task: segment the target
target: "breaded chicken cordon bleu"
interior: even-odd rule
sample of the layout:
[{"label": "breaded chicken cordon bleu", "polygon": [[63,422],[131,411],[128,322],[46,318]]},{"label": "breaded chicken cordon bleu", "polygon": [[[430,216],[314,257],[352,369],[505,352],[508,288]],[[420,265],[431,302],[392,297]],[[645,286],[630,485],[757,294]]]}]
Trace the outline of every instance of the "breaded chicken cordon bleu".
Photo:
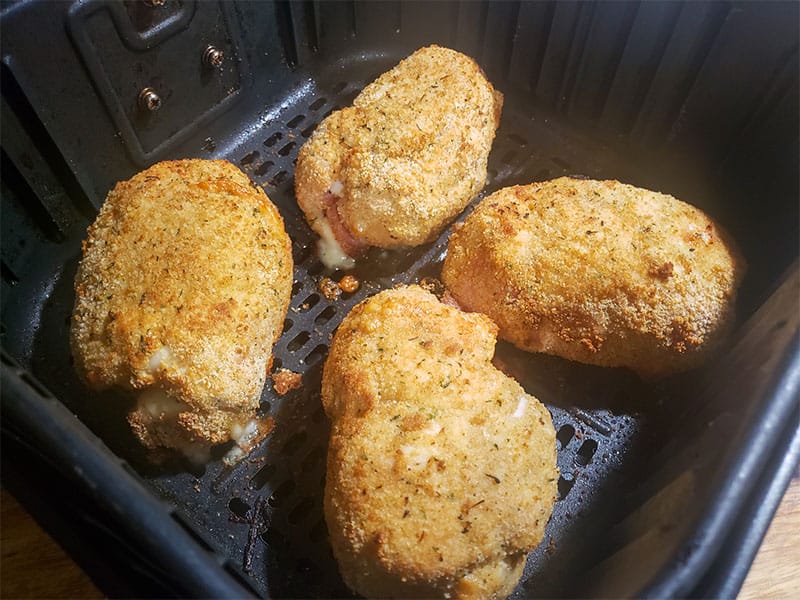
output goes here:
[{"label": "breaded chicken cordon bleu", "polygon": [[729,236],[708,216],[700,210],[673,197],[614,181],[584,180],[564,177],[550,181],[502,189],[487,197],[451,236],[442,275],[444,285],[462,308],[487,314],[499,326],[500,336],[524,350],[554,354],[574,361],[603,366],[626,367],[646,378],[657,378],[701,365],[723,343],[733,323],[736,293],[746,266]]},{"label": "breaded chicken cordon bleu", "polygon": [[557,478],[555,433],[549,411],[515,381],[492,366],[497,329],[489,318],[444,304],[418,285],[384,291],[356,306],[337,329],[323,372],[322,403],[333,424],[328,451],[324,509],[333,551],[345,583],[354,591],[367,597],[506,598],[521,578],[528,553],[541,542],[557,493]]},{"label": "breaded chicken cordon bleu", "polygon": [[71,345],[77,371],[91,388],[100,390],[113,387],[134,391],[138,401],[127,417],[135,434],[146,447],[177,449],[196,461],[206,457],[210,446],[232,440],[243,446],[259,432],[256,411],[271,361],[272,347],[281,332],[290,297],[293,275],[291,249],[281,216],[264,192],[236,167],[223,160],[182,160],[159,163],[117,185],[108,195],[94,223],[89,228],[75,282],[76,297],[71,326]]},{"label": "breaded chicken cordon bleu", "polygon": [[486,182],[488,156],[500,118],[503,95],[495,90],[474,60],[460,53],[436,45],[420,49],[364,88],[349,107],[334,112],[324,119],[300,151],[295,172],[296,199],[312,229],[319,235],[320,259],[329,267],[350,268],[355,258],[368,247],[393,248],[417,246],[433,239],[477,195]]}]

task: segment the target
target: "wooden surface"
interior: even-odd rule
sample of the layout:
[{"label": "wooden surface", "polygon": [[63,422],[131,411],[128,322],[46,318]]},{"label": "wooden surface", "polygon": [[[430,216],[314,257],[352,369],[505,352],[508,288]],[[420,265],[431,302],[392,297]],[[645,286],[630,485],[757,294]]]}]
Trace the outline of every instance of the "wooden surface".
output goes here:
[{"label": "wooden surface", "polygon": [[[5,599],[20,598],[103,598],[102,593],[80,569],[33,520],[7,491],[2,490],[0,497],[0,597]],[[739,595],[739,600],[770,599],[795,599],[800,595],[800,479],[795,478],[786,493]]]},{"label": "wooden surface", "polygon": [[102,594],[84,573],[38,525],[19,504],[4,488],[0,493],[0,597],[4,599],[25,598],[103,598]]},{"label": "wooden surface", "polygon": [[739,594],[739,600],[751,600],[767,598],[776,599],[800,598],[800,478],[794,478],[786,492]]}]

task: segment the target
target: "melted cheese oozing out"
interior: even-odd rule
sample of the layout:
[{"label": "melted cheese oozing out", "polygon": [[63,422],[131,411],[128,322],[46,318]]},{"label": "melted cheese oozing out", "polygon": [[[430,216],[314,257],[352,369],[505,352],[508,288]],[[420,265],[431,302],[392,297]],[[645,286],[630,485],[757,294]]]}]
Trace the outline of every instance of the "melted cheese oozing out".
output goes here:
[{"label": "melted cheese oozing out", "polygon": [[320,236],[318,243],[318,247],[320,259],[327,268],[334,269],[352,269],[355,265],[355,260],[346,254],[334,235],[332,230],[326,219],[320,217],[317,221],[320,227],[318,232]]},{"label": "melted cheese oozing out", "polygon": [[247,456],[252,449],[251,445],[259,434],[259,425],[257,419],[251,419],[243,424],[238,423],[233,425],[231,429],[231,438],[236,444],[223,456],[223,461],[226,465],[231,466],[237,463]]},{"label": "melted cheese oozing out", "polygon": [[[179,414],[190,409],[188,405],[170,396],[162,389],[155,387],[151,387],[144,390],[137,399],[137,410],[158,420],[158,424],[169,426],[176,422]],[[182,442],[177,438],[172,441],[176,444],[176,448],[192,462],[198,465],[207,462],[210,457],[210,445],[196,442]]]},{"label": "melted cheese oozing out", "polygon": [[[187,404],[170,396],[163,390],[157,387],[151,387],[144,390],[138,397],[137,406],[138,411],[148,415],[158,421],[158,425],[166,427],[175,427],[178,415],[182,412],[191,410]],[[258,422],[255,418],[242,423],[233,424],[230,433],[231,440],[237,443],[226,454],[223,458],[224,462],[229,465],[235,464],[248,455],[250,450],[249,446],[259,434]],[[177,437],[172,440],[177,450],[195,464],[199,465],[207,462],[210,458],[211,445],[198,442],[182,442]]]},{"label": "melted cheese oozing out", "polygon": [[176,419],[179,413],[189,409],[188,405],[170,396],[162,389],[155,387],[146,388],[139,396],[137,406],[139,411],[148,414],[153,417],[162,417],[167,420],[172,420]]},{"label": "melted cheese oozing out", "polygon": [[336,196],[340,196],[344,190],[344,185],[339,181],[334,181],[331,185],[329,189],[330,193]]},{"label": "melted cheese oozing out", "polygon": [[513,418],[521,418],[524,414],[528,404],[528,399],[524,396],[520,396],[516,409],[512,415]]},{"label": "melted cheese oozing out", "polygon": [[146,367],[146,371],[150,374],[155,374],[161,366],[171,358],[172,358],[172,353],[168,348],[161,346],[151,357]]},{"label": "melted cheese oozing out", "polygon": [[154,376],[162,369],[174,368],[181,375],[185,374],[186,368],[180,365],[169,347],[162,346],[154,352],[145,368],[145,372],[149,375]]}]

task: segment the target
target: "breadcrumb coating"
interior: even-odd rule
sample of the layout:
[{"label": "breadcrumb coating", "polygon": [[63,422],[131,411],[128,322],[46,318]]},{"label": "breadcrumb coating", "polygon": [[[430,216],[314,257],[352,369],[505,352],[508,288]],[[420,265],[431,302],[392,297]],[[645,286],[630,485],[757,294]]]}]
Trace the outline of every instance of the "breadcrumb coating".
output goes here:
[{"label": "breadcrumb coating", "polygon": [[604,366],[628,367],[645,377],[658,377],[700,365],[725,338],[733,322],[736,292],[746,266],[728,236],[702,211],[673,197],[613,181],[580,180],[565,177],[546,182],[501,189],[484,200],[451,237],[442,275],[446,288],[463,308],[488,315],[500,326],[500,337],[525,350],[554,354],[575,361]]},{"label": "breadcrumb coating", "polygon": [[113,386],[140,391],[140,403],[128,416],[133,430],[147,447],[186,448],[188,444],[218,444],[241,435],[246,422],[254,417],[271,359],[272,345],[281,332],[290,297],[293,274],[290,242],[278,212],[265,193],[232,164],[221,160],[179,160],[159,163],[114,186],[88,232],[75,282],[76,298],[71,325],[71,344],[77,370],[91,387],[99,390]]},{"label": "breadcrumb coating", "polygon": [[312,229],[324,237],[333,233],[346,253],[353,255],[366,245],[387,248],[419,245],[434,238],[483,187],[486,181],[488,156],[500,118],[503,97],[486,79],[479,66],[470,58],[458,52],[437,46],[428,46],[417,51],[363,89],[351,106],[335,112],[325,118],[299,153],[295,176],[296,197]]},{"label": "breadcrumb coating", "polygon": [[536,398],[525,393],[521,386],[492,365],[497,328],[487,317],[445,305],[418,285],[384,291],[356,306],[338,328],[323,373],[322,402],[332,421],[325,492],[325,514],[333,550],[346,584],[366,597],[504,598],[512,592],[521,577],[527,555],[541,540],[555,500],[557,480],[555,433],[549,412]]}]

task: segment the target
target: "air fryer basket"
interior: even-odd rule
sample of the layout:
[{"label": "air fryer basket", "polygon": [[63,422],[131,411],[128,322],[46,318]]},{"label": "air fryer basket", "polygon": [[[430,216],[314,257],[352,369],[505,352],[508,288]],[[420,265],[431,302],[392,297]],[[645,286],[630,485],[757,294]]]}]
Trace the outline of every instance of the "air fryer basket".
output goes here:
[{"label": "air fryer basket", "polygon": [[[559,498],[543,544],[531,554],[516,596],[734,596],[797,457],[798,389],[798,4],[741,3],[315,2],[85,2],[2,5],[2,249],[3,437],[13,457],[37,455],[79,490],[76,510],[92,513],[131,560],[171,593],[208,596],[323,597],[347,595],[327,543],[321,503],[329,425],[319,401],[319,380],[333,331],[353,305],[383,288],[438,277],[449,232],[422,248],[398,252],[373,251],[355,270],[360,290],[330,301],[318,290],[320,279],[344,274],[323,269],[292,193],[297,151],[323,117],[348,103],[366,83],[421,45],[438,43],[473,55],[506,98],[483,195],[506,185],[543,180],[564,174],[616,179],[675,195],[704,209],[732,232],[750,263],[740,297],[740,324],[730,345],[708,367],[656,383],[644,383],[625,371],[594,368],[498,345],[497,360],[550,408],[558,435]],[[112,184],[159,160],[187,156],[227,158],[242,168],[280,208],[293,243],[296,282],[283,333],[275,348],[275,365],[303,374],[303,387],[279,397],[267,383],[260,411],[275,418],[275,431],[238,466],[224,468],[219,454],[203,469],[176,460],[156,466],[149,462],[123,422],[126,406],[112,393],[90,394],[73,373],[68,345],[72,284],[85,230]],[[161,98],[161,108],[151,113],[137,99],[148,86]],[[221,68],[204,65],[203,54],[210,44],[225,53]]]}]

